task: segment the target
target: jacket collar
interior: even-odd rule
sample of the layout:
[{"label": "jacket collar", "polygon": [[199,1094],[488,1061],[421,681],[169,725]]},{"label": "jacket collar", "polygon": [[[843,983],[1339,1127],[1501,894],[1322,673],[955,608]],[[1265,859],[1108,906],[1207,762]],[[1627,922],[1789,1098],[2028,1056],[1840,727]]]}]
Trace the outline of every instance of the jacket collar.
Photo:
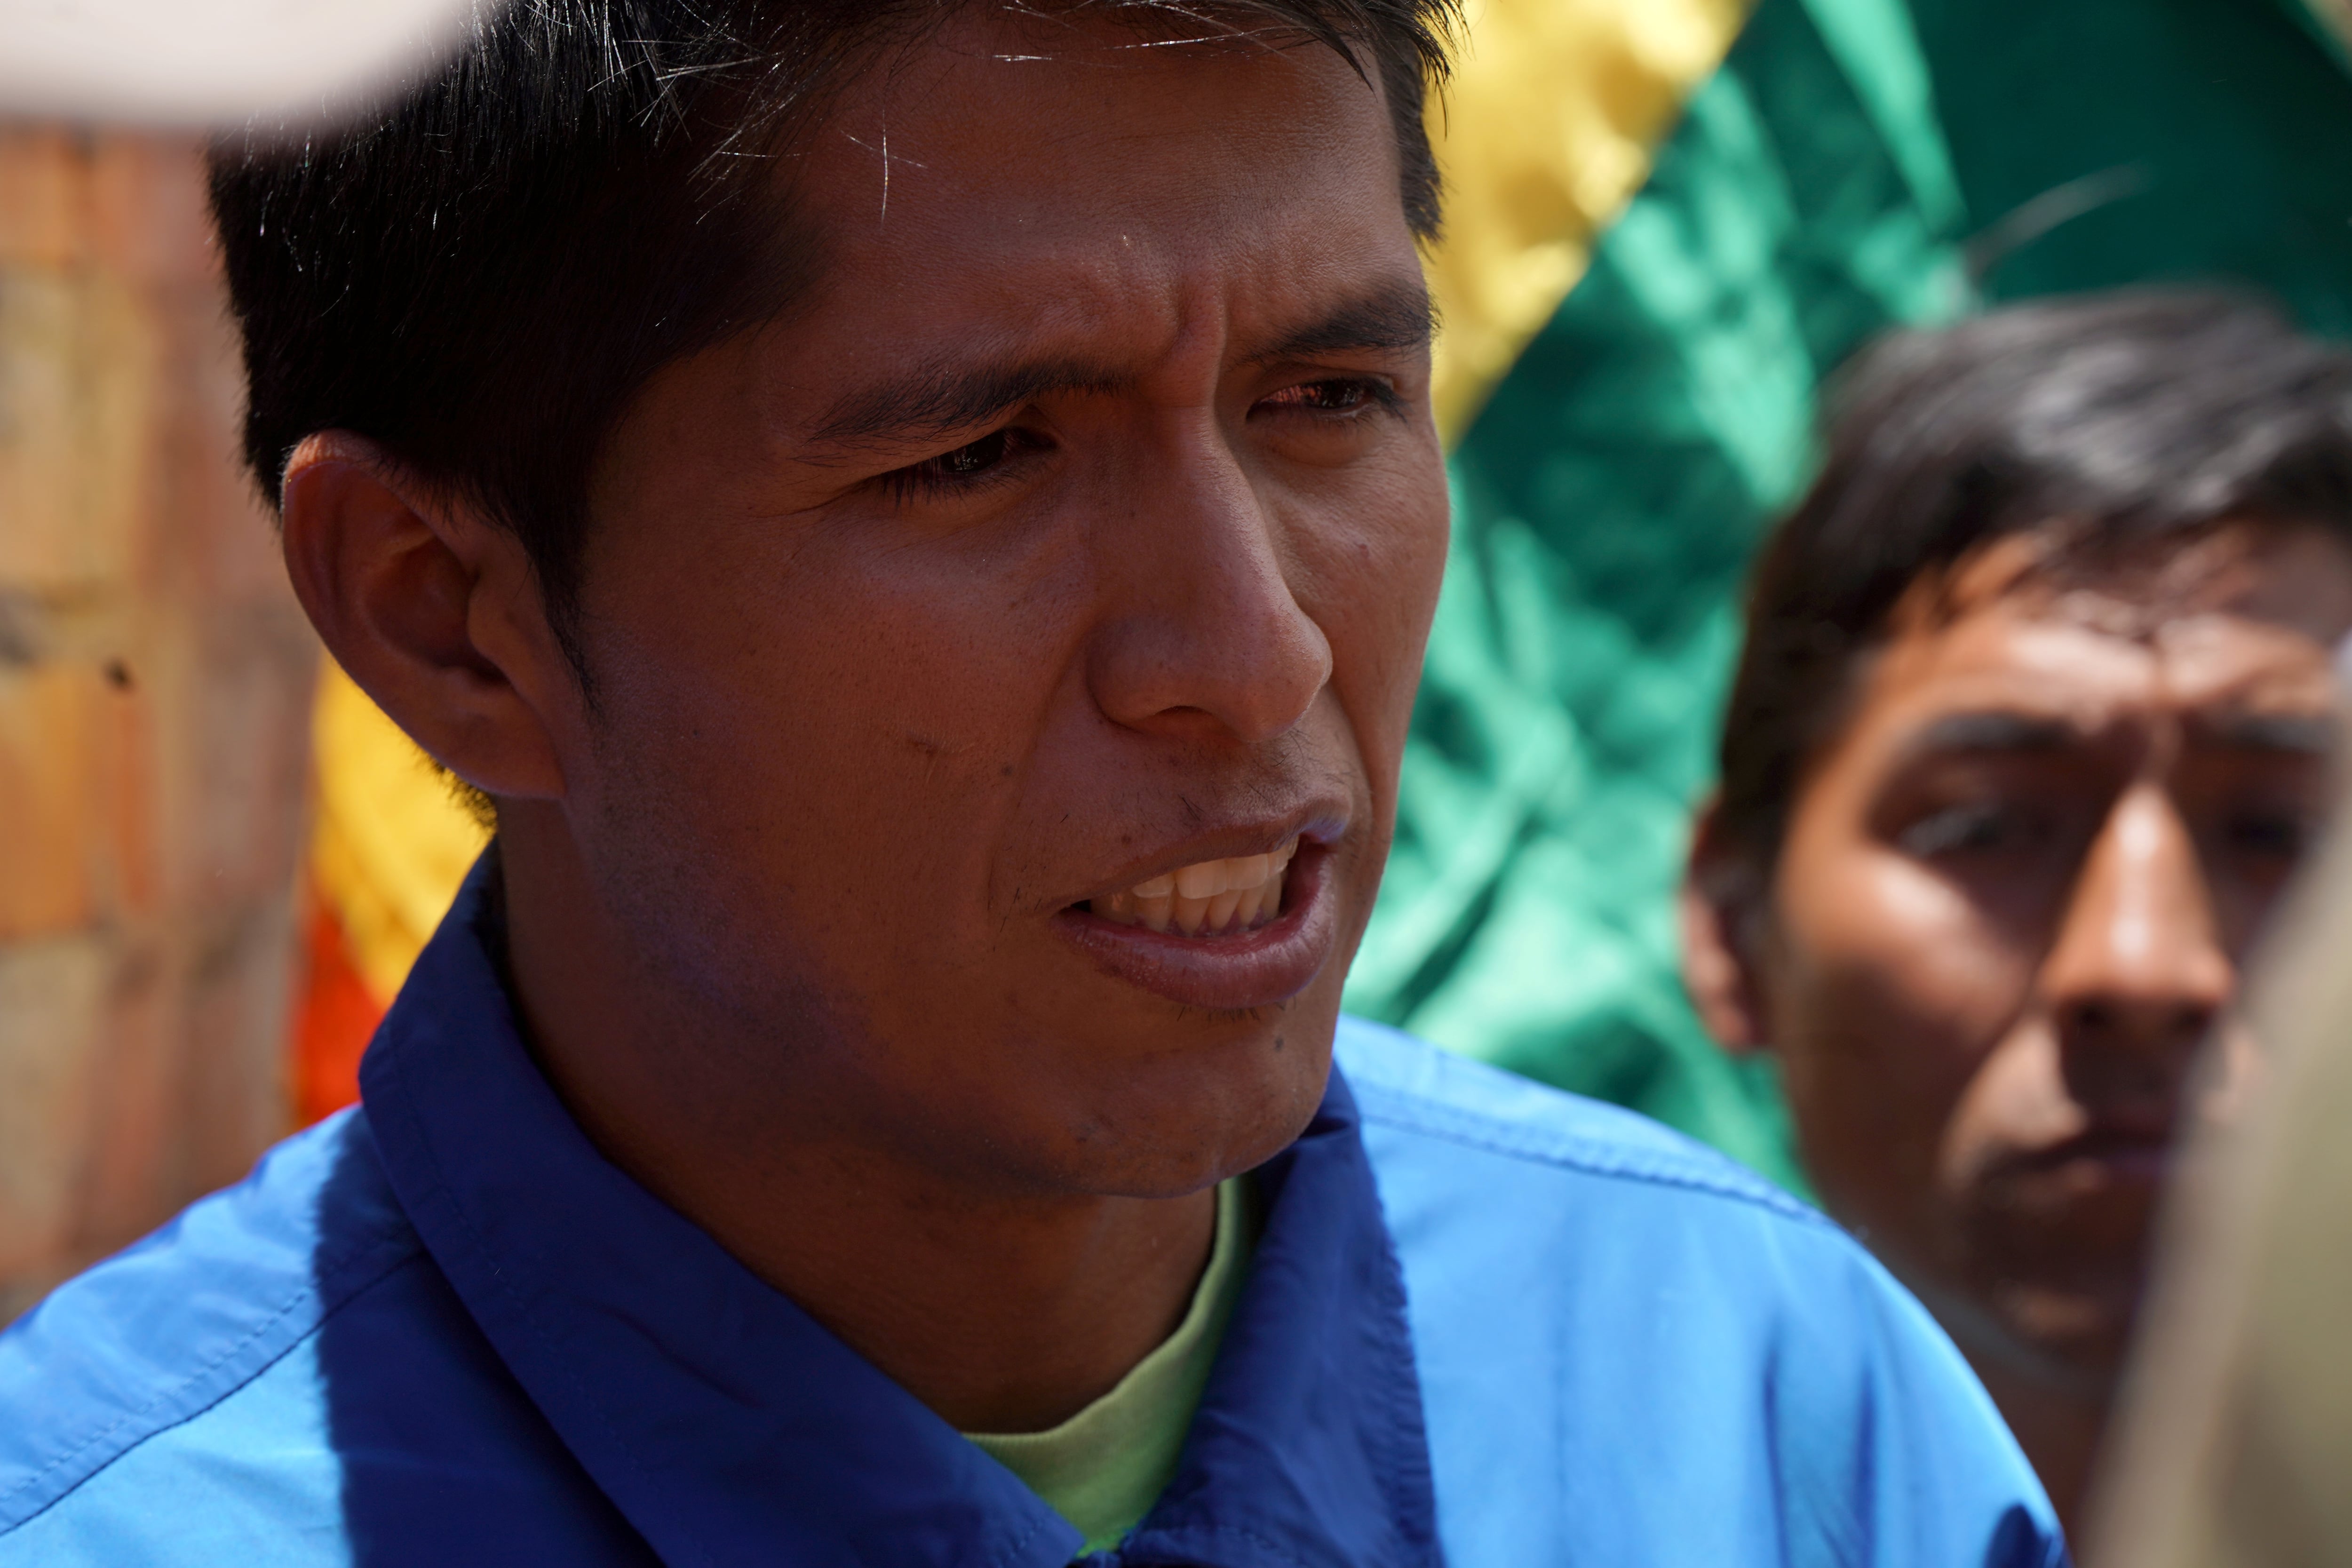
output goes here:
[{"label": "jacket collar", "polygon": [[[596,1152],[525,1050],[492,951],[495,848],[478,864],[378,1033],[362,1068],[362,1099],[395,1194],[437,1263],[504,1363],[593,1478],[667,1563],[682,1564],[827,1563],[1056,1568],[1077,1553],[1079,1535],[1019,1482],[870,1363]],[[1433,1498],[1402,1284],[1347,1087],[1335,1070],[1319,1113],[1297,1142],[1257,1172],[1265,1224],[1174,1482],[1115,1560],[1228,1568],[1401,1568],[1438,1563]]]}]

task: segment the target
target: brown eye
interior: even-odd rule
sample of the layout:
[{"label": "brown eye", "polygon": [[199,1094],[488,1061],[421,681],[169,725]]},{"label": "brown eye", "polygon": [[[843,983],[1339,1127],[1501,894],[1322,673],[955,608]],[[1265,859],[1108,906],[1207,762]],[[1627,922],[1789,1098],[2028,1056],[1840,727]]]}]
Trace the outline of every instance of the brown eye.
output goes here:
[{"label": "brown eye", "polygon": [[1895,837],[1905,851],[1922,859],[2000,851],[2037,846],[2050,837],[2049,825],[2030,813],[2000,804],[1969,804],[1948,807],[1927,816],[1904,827]]},{"label": "brown eye", "polygon": [[1002,462],[1006,456],[1009,443],[1007,431],[999,431],[930,460],[937,472],[943,478],[964,478],[982,473]]},{"label": "brown eye", "polygon": [[1001,471],[1017,468],[1019,459],[1050,447],[1048,439],[1017,426],[1008,426],[941,454],[883,476],[880,482],[900,501],[944,496],[986,484]]},{"label": "brown eye", "polygon": [[1280,410],[1296,410],[1317,414],[1349,415],[1372,405],[1391,405],[1395,396],[1384,384],[1362,377],[1342,377],[1315,381],[1285,388],[1264,398],[1260,406]]}]

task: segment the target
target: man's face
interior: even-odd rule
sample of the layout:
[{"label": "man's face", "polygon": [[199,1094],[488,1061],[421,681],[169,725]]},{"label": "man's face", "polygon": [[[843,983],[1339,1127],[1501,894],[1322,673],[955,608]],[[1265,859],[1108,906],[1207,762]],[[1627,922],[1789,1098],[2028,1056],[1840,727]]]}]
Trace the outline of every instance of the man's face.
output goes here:
[{"label": "man's face", "polygon": [[583,623],[599,710],[563,759],[569,830],[636,952],[688,1008],[683,1047],[725,1056],[746,1104],[820,1102],[830,1125],[985,1184],[1150,1195],[1184,1192],[1264,1160],[1297,1133],[1321,1093],[1344,971],[1370,909],[1391,826],[1398,760],[1444,555],[1446,497],[1428,405],[1427,310],[1385,102],[1328,48],[1150,47],[1132,34],[975,12],[858,82],[791,161],[797,216],[825,239],[822,277],[784,321],[664,371],[628,413],[595,470]]},{"label": "man's face", "polygon": [[2139,1294],[2152,1206],[2184,1115],[2217,1111],[2248,1065],[2239,1039],[2191,1081],[2192,1053],[2232,997],[2245,950],[2308,840],[2326,800],[2336,691],[2329,650],[2352,623],[2352,553],[2316,530],[2234,529],[2144,568],[2060,581],[2032,570],[2037,541],[2005,540],[1906,605],[1888,644],[1859,670],[1846,728],[1814,763],[1793,808],[1757,945],[1764,1037],[1780,1055],[1808,1167],[1830,1205],[1909,1279],[1972,1351],[2003,1358],[2027,1375],[2101,1388],[2115,1371]]}]

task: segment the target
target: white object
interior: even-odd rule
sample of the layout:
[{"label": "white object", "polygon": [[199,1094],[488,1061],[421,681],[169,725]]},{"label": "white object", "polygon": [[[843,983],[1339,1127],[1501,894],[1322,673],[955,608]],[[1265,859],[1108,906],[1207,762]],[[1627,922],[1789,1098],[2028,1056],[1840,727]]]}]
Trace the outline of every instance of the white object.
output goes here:
[{"label": "white object", "polygon": [[388,86],[456,46],[493,0],[0,0],[0,115],[186,126],[226,123],[260,114],[300,122],[361,106]]}]

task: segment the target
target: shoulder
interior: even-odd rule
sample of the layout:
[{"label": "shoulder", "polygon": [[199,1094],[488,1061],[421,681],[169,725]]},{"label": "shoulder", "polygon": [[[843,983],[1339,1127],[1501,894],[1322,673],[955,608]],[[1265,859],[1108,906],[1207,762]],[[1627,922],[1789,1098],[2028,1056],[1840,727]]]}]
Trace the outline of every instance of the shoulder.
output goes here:
[{"label": "shoulder", "polygon": [[[152,1559],[229,1554],[229,1541],[203,1542],[207,1531],[230,1530],[240,1555],[259,1563],[321,1561],[307,1548],[333,1525],[339,1480],[314,1365],[317,1330],[329,1316],[420,1257],[420,1247],[381,1180],[363,1117],[347,1112],[278,1146],[246,1182],[194,1205],[155,1235],[62,1286],[0,1337],[0,1563]],[[247,1535],[280,1542],[254,1556]],[[268,1519],[240,1518],[249,1507],[264,1508]],[[147,1540],[150,1521],[167,1533]]]},{"label": "shoulder", "polygon": [[1342,1018],[1334,1053],[1368,1128],[1368,1141],[1381,1147],[1375,1164],[1414,1167],[1412,1175],[1443,1181],[1452,1166],[1474,1169],[1485,1180],[1512,1167],[1532,1179],[1559,1178],[1684,1194],[1697,1214],[1721,1210],[1726,1217],[1769,1216],[1771,1221],[1837,1235],[1835,1226],[1802,1202],[1706,1146],[1633,1111],[1558,1091],[1531,1080],[1447,1053],[1396,1029],[1354,1018]]},{"label": "shoulder", "polygon": [[0,1337],[0,1564],[238,1563],[241,1568],[346,1568],[355,1561],[646,1563],[644,1543],[587,1476],[481,1332],[399,1205],[363,1110],[344,1113],[278,1146],[245,1183],[197,1204],[151,1238],[68,1283]]},{"label": "shoulder", "polygon": [[1524,1556],[1527,1521],[1598,1561],[1779,1562],[1784,1558],[1867,1563],[1944,1560],[2040,1565],[2056,1560],[2055,1529],[2037,1483],[1976,1380],[1938,1327],[1879,1264],[1829,1219],[1730,1161],[1652,1121],[1454,1058],[1396,1031],[1348,1019],[1337,1047],[1402,1268],[1449,1554],[1463,1563]]},{"label": "shoulder", "polygon": [[1586,1323],[1629,1314],[1612,1332],[1643,1334],[1673,1322],[1685,1344],[1746,1342],[1859,1312],[1914,1311],[1908,1299],[1843,1231],[1811,1207],[1713,1151],[1633,1112],[1578,1098],[1450,1054],[1390,1028],[1345,1020],[1335,1053],[1360,1115],[1363,1142],[1417,1309],[1433,1332],[1455,1319],[1481,1323],[1472,1342],[1495,1332],[1489,1315],[1523,1310],[1534,1314],[1524,1331],[1539,1334],[1569,1314]]},{"label": "shoulder", "polygon": [[[1623,1340],[1668,1333],[1682,1352],[1747,1355],[1814,1332],[1852,1342],[1856,1318],[1917,1319],[1916,1306],[1843,1231],[1813,1209],[1715,1152],[1634,1113],[1569,1095],[1449,1054],[1392,1029],[1346,1020],[1336,1056],[1358,1107],[1366,1151],[1420,1322],[1433,1337],[1465,1331],[1469,1347],[1515,1333],[1543,1337],[1570,1319]],[[1529,1314],[1522,1325],[1505,1324],[1514,1311]]]}]

